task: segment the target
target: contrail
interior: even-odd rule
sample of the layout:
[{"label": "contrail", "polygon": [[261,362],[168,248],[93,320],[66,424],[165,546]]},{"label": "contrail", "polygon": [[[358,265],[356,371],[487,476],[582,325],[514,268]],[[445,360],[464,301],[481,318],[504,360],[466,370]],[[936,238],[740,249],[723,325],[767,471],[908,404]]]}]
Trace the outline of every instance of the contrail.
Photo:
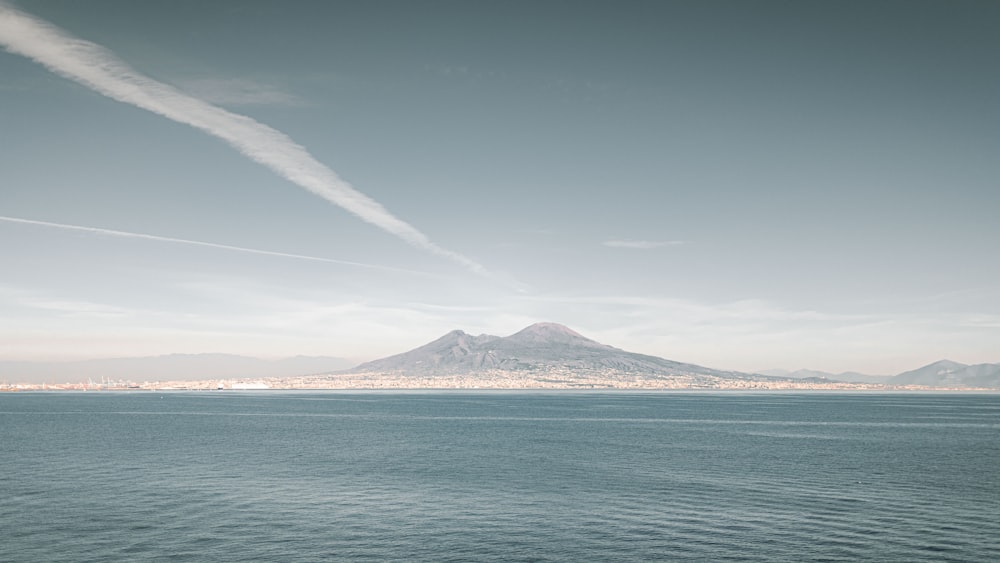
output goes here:
[{"label": "contrail", "polygon": [[438,246],[419,230],[393,215],[379,203],[357,190],[286,135],[247,116],[230,112],[184,93],[170,85],[155,80],[136,71],[109,50],[97,44],[74,37],[50,23],[14,8],[0,0],[0,44],[9,52],[27,57],[54,72],[115,100],[138,107],[201,130],[223,140],[251,159],[269,168],[279,175],[416,247],[447,258],[481,275],[490,275],[482,265],[458,253]]},{"label": "contrail", "polygon": [[142,239],[163,242],[176,243],[263,255],[337,264],[372,269],[429,277],[437,277],[428,273],[386,266],[283,252],[272,251],[178,238],[93,227],[57,223],[4,216],[0,216],[0,221],[78,231],[111,236]]}]

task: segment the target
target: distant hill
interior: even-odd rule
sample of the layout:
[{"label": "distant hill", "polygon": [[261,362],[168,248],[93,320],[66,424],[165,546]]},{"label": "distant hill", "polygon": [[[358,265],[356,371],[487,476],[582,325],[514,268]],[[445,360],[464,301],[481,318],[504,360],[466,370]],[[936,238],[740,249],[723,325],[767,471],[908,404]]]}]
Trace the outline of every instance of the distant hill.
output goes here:
[{"label": "distant hill", "polygon": [[803,369],[792,371],[777,369],[772,369],[758,372],[762,374],[777,377],[783,377],[807,380],[825,380],[856,383],[886,384],[892,376],[884,376],[870,375],[857,372],[850,372],[832,373],[815,370]]},{"label": "distant hill", "polygon": [[89,379],[99,382],[103,378],[134,381],[197,380],[239,378],[257,378],[305,375],[343,369],[351,363],[343,358],[298,356],[277,360],[265,360],[246,356],[223,354],[172,354],[159,356],[116,358],[66,362],[28,362],[0,361],[0,381],[31,383],[85,382]]},{"label": "distant hill", "polygon": [[835,374],[826,372],[804,369],[792,371],[778,369],[766,370],[759,373],[776,377],[784,377],[802,380],[827,380],[849,382],[884,384],[892,386],[918,385],[933,387],[953,387],[1000,388],[1000,364],[988,364],[968,365],[948,360],[942,360],[920,368],[891,376],[875,376],[851,372]]},{"label": "distant hill", "polygon": [[657,376],[678,375],[691,375],[733,379],[774,379],[767,377],[719,370],[626,351],[591,340],[562,325],[554,323],[536,323],[506,338],[486,334],[474,336],[459,330],[452,331],[432,342],[407,352],[362,364],[348,371],[353,372],[396,372],[408,375],[435,374],[468,374],[488,370],[545,370],[564,369],[585,372],[613,371],[619,373]]},{"label": "distant hill", "polygon": [[1000,364],[986,364],[968,365],[948,360],[942,360],[917,369],[899,374],[889,379],[889,383],[893,385],[961,386],[977,387],[1000,388]]}]

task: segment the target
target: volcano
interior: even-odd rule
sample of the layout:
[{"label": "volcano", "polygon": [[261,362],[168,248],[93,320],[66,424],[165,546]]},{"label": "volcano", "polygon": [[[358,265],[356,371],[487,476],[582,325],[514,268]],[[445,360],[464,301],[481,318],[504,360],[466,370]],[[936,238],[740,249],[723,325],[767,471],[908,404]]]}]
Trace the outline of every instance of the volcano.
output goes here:
[{"label": "volcano", "polygon": [[356,373],[373,372],[418,375],[473,374],[492,370],[537,372],[554,370],[587,373],[595,372],[652,376],[696,375],[739,379],[764,377],[732,372],[722,371],[647,355],[630,352],[594,341],[561,324],[548,322],[531,325],[509,336],[501,337],[484,334],[473,336],[461,330],[454,330],[427,344],[406,352],[362,364],[349,371]]}]

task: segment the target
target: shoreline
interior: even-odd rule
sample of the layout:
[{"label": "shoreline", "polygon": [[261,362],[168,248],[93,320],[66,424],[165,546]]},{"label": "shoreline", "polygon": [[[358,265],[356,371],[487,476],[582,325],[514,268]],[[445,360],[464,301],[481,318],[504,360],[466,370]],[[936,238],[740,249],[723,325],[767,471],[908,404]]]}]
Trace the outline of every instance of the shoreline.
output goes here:
[{"label": "shoreline", "polygon": [[211,391],[233,393],[283,391],[311,392],[352,391],[446,392],[450,391],[519,392],[718,392],[829,392],[886,393],[1000,393],[1000,389],[957,386],[893,385],[839,382],[800,382],[793,380],[765,381],[748,380],[692,381],[685,377],[633,380],[598,380],[586,378],[556,380],[527,378],[480,379],[452,376],[422,377],[360,377],[329,376],[314,376],[266,379],[178,380],[135,383],[127,382],[97,385],[88,383],[21,383],[0,385],[0,393],[35,392],[105,392],[113,393],[134,392]]}]

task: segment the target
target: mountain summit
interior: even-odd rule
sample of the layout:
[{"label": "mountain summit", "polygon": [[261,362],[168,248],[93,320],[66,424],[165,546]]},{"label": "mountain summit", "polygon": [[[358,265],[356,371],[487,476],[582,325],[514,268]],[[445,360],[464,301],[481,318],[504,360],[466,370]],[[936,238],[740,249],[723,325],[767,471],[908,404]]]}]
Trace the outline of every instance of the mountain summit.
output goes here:
[{"label": "mountain summit", "polygon": [[611,373],[619,375],[670,376],[680,375],[736,378],[749,377],[744,374],[726,372],[651,356],[629,352],[594,341],[561,324],[545,322],[531,325],[507,337],[487,335],[472,336],[460,330],[453,331],[432,342],[407,352],[359,365],[350,372],[392,372],[408,375],[473,374],[490,370],[543,372],[548,371],[571,371],[577,373]]},{"label": "mountain summit", "polygon": [[589,339],[561,324],[548,322],[540,322],[529,326],[506,338],[507,341],[524,345],[564,344],[584,346],[604,346],[594,341]]}]

